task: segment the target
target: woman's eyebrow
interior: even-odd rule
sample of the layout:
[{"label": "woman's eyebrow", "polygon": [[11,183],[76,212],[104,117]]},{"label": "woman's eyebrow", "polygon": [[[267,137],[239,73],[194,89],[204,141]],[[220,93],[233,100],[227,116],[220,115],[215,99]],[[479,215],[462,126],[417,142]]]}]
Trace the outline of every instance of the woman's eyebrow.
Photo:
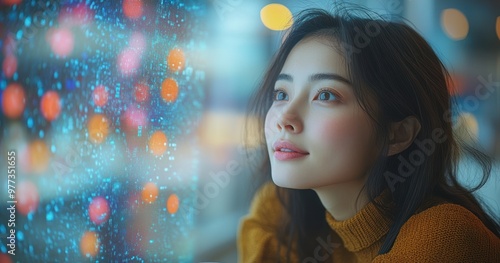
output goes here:
[{"label": "woman's eyebrow", "polygon": [[[337,74],[331,73],[317,73],[319,74],[314,74],[310,76],[309,77],[309,82],[311,82],[323,80],[335,80],[343,82],[349,85],[351,85],[350,81],[347,79]],[[276,81],[280,81],[280,80],[284,81],[293,82],[293,78],[290,74],[280,73],[278,76]]]},{"label": "woman's eyebrow", "polygon": [[337,74],[331,73],[320,73],[312,75],[309,77],[309,81],[311,82],[323,80],[335,80],[343,82],[349,85],[351,85],[350,81],[347,79]]},{"label": "woman's eyebrow", "polygon": [[282,80],[286,81],[293,82],[293,78],[292,76],[288,74],[280,73],[277,78],[276,81]]}]

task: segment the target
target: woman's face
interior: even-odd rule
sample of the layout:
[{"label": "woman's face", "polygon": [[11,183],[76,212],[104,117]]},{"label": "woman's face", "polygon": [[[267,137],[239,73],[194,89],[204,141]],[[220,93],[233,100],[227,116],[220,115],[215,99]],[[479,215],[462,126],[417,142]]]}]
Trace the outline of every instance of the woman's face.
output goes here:
[{"label": "woman's face", "polygon": [[317,188],[357,180],[363,180],[374,160],[376,151],[374,131],[368,114],[361,109],[352,90],[343,58],[334,48],[331,41],[318,38],[308,38],[299,42],[290,53],[275,84],[273,97],[274,101],[267,114],[265,122],[265,133],[270,160],[273,180],[279,186],[288,188],[303,189]]}]

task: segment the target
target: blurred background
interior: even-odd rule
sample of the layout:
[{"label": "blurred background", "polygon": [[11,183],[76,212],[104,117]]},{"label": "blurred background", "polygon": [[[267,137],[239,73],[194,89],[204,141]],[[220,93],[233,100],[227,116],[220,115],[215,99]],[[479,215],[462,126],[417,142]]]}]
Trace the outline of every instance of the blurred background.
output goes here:
[{"label": "blurred background", "polygon": [[[335,2],[350,2],[363,5],[378,13],[404,17],[428,40],[453,75],[450,91],[457,103],[453,112],[456,132],[496,160],[490,181],[477,193],[500,219],[500,2],[493,0],[400,0],[314,1],[173,0],[169,1],[127,0],[120,1],[82,0],[76,1],[0,0],[0,59],[2,68],[0,74],[0,154],[1,180],[0,262],[110,262],[164,262],[237,261],[236,236],[240,218],[246,214],[257,183],[253,172],[261,160],[252,150],[257,146],[255,142],[243,140],[247,103],[278,46],[292,14],[311,7],[332,9]],[[475,166],[465,156],[460,171],[462,181],[471,186],[478,182],[474,176]],[[15,243],[15,256],[10,254],[13,239]],[[14,203],[16,208],[14,215],[8,210]],[[14,229],[15,239],[9,237]]]}]

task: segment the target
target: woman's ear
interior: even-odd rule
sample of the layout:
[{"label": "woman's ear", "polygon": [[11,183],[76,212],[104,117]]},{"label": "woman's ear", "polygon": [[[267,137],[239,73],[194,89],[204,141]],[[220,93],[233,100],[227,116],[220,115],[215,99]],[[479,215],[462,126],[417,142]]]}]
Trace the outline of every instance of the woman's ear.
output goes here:
[{"label": "woman's ear", "polygon": [[419,132],[421,128],[419,120],[414,116],[409,116],[401,121],[392,123],[390,128],[389,135],[389,144],[388,157],[399,153],[403,151],[409,147]]}]

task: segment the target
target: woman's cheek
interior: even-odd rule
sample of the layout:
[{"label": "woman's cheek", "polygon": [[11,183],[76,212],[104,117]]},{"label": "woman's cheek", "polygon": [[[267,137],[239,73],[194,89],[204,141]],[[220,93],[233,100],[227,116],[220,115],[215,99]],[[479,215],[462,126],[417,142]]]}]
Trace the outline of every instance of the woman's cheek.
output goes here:
[{"label": "woman's cheek", "polygon": [[347,141],[351,141],[351,137],[355,136],[358,131],[356,131],[356,125],[352,125],[354,124],[352,119],[344,118],[336,118],[334,119],[327,119],[317,123],[317,125],[313,125],[313,130],[314,128],[320,143],[321,142],[332,146],[336,145],[339,146]]}]

